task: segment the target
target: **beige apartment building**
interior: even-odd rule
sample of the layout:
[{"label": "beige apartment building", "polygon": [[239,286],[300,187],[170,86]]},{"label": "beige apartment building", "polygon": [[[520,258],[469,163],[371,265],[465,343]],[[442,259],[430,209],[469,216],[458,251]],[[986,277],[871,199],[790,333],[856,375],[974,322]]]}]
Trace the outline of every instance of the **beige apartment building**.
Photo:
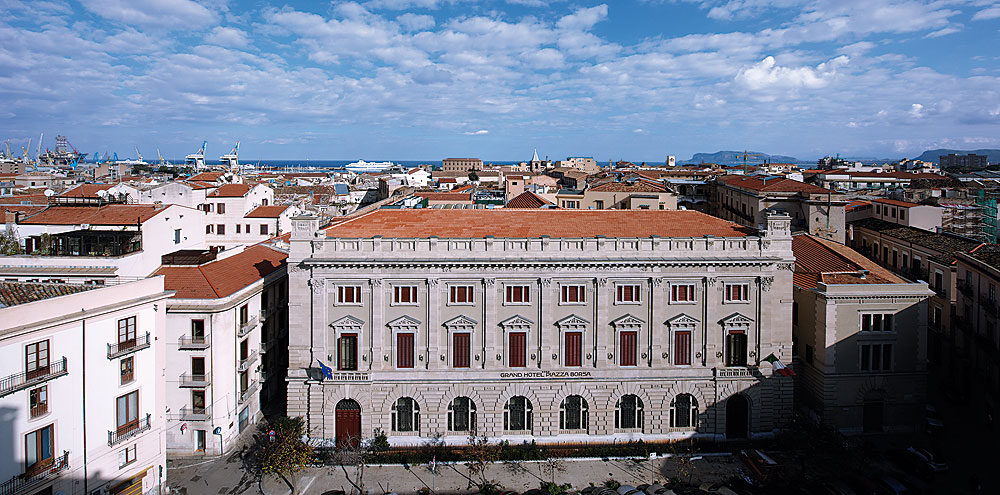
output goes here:
[{"label": "beige apartment building", "polygon": [[447,172],[458,172],[467,173],[471,171],[478,171],[483,170],[483,163],[481,159],[475,158],[447,158],[442,161],[442,171]]},{"label": "beige apartment building", "polygon": [[799,375],[797,382],[797,403],[810,412],[823,424],[846,434],[904,431],[912,431],[922,423],[926,398],[927,372],[927,300],[933,293],[924,282],[911,282],[882,267],[846,246],[806,234],[796,234],[792,243],[796,261],[794,281],[793,334],[795,349],[795,368]]},{"label": "beige apartment building", "polygon": [[417,445],[440,433],[449,444],[465,443],[471,433],[516,441],[608,442],[702,437],[720,440],[771,436],[791,417],[793,380],[777,373],[768,357],[791,360],[792,256],[789,217],[771,215],[760,232],[695,211],[590,211],[545,209],[425,210],[379,210],[319,231],[315,217],[295,217],[290,245],[288,415],[304,417],[312,438],[351,443],[381,427],[394,445]]},{"label": "beige apartment building", "polygon": [[556,203],[559,207],[569,209],[596,209],[677,210],[677,194],[663,183],[644,179],[636,178],[620,181],[610,180],[587,187],[583,190],[562,189],[556,195]]},{"label": "beige apartment building", "polygon": [[718,177],[715,182],[715,191],[712,196],[711,211],[713,215],[751,227],[755,227],[763,223],[769,209],[785,211],[792,219],[792,228],[842,243],[846,240],[845,217],[846,197],[842,194],[810,184],[779,177],[729,175]]}]

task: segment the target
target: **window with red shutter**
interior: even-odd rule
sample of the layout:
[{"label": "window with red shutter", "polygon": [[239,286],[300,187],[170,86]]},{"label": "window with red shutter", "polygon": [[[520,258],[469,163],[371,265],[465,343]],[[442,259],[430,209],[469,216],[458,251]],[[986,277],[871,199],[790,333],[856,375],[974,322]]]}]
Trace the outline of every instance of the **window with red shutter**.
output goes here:
[{"label": "window with red shutter", "polygon": [[455,333],[453,336],[453,367],[458,368],[470,368],[470,363],[471,335],[468,333]]},{"label": "window with red shutter", "polygon": [[582,366],[582,332],[565,332],[565,366]]},{"label": "window with red shutter", "polygon": [[673,353],[674,361],[674,365],[691,365],[691,331],[686,330],[684,331],[676,331],[674,334],[674,348]]},{"label": "window with red shutter", "polygon": [[511,332],[509,335],[509,367],[526,367],[526,332]]},{"label": "window with red shutter", "polygon": [[633,331],[622,331],[620,334],[621,347],[620,358],[620,365],[625,366],[634,366],[638,363],[636,361],[637,341],[637,332]]},{"label": "window with red shutter", "polygon": [[397,368],[414,368],[414,334],[410,333],[399,333],[397,336]]}]

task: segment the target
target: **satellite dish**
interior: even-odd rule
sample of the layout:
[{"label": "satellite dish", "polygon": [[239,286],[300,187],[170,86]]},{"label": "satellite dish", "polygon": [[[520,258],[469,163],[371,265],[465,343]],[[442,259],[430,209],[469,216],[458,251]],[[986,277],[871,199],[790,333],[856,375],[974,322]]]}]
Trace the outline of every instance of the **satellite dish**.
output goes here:
[{"label": "satellite dish", "polygon": [[101,190],[96,193],[100,198],[104,198],[108,196],[108,194],[107,190]]},{"label": "satellite dish", "polygon": [[50,197],[54,195],[55,194],[53,190],[49,189],[44,190],[44,194],[48,197]]}]

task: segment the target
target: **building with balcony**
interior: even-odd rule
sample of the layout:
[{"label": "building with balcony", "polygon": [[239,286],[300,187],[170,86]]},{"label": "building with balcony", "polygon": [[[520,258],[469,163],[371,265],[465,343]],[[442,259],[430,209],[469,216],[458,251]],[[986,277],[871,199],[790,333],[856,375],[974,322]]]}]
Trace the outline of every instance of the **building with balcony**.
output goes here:
[{"label": "building with balcony", "polygon": [[417,445],[440,433],[448,443],[464,443],[472,433],[519,442],[606,442],[700,437],[723,439],[766,437],[781,429],[791,414],[792,380],[777,373],[768,358],[791,359],[792,250],[788,216],[771,215],[760,232],[695,211],[507,209],[483,210],[423,210],[378,210],[320,231],[315,217],[295,217],[290,244],[288,414],[305,418],[310,436],[330,442],[355,442],[381,427],[394,445]]},{"label": "building with balcony", "polygon": [[845,218],[846,196],[818,186],[780,177],[728,175],[719,177],[715,180],[710,211],[715,216],[754,228],[763,225],[769,210],[783,211],[791,217],[793,229],[843,243],[846,237]]},{"label": "building with balcony", "polygon": [[997,328],[1000,317],[1000,249],[994,244],[987,244],[978,249],[956,255],[956,270],[960,278],[960,290],[956,300],[957,312],[961,322],[961,328],[955,332],[949,348],[951,359],[946,371],[946,384],[970,400],[970,406],[978,412],[973,417],[995,417],[1000,407],[1000,333]]},{"label": "building with balcony", "polygon": [[922,424],[927,391],[927,299],[934,294],[923,281],[912,283],[846,246],[806,234],[796,234],[792,243],[796,264],[794,276],[793,309],[794,368],[798,374],[796,396],[796,403],[822,424],[846,434],[911,431]]},{"label": "building with balcony", "polygon": [[[183,252],[164,257],[164,264],[156,273],[165,277],[165,286],[176,293],[165,303],[167,324],[166,351],[169,357],[166,375],[168,417],[166,439],[167,451],[176,456],[220,455],[228,452],[241,433],[262,417],[262,407],[279,414],[284,412],[284,380],[287,363],[287,291],[285,265],[287,253],[264,245],[246,247],[237,247],[221,251]],[[220,427],[220,434],[212,433]]]},{"label": "building with balcony", "polygon": [[164,386],[162,379],[165,362],[163,340],[165,320],[164,302],[171,294],[164,290],[162,276],[109,287],[73,284],[0,282],[0,359],[7,364],[0,379],[0,409],[4,415],[5,430],[0,447],[0,493],[149,493],[165,480]]}]

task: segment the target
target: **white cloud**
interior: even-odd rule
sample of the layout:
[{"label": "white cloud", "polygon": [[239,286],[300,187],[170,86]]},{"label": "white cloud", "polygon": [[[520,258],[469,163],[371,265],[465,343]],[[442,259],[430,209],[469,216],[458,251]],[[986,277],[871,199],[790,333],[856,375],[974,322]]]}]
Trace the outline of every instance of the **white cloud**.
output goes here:
[{"label": "white cloud", "polygon": [[231,27],[217,26],[210,33],[206,38],[206,42],[223,46],[239,48],[243,48],[248,45],[248,41],[246,33],[240,29]]},{"label": "white cloud", "polygon": [[979,11],[973,15],[972,20],[976,21],[983,20],[990,20],[1000,18],[1000,5],[995,5]]},{"label": "white cloud", "polygon": [[910,105],[910,109],[908,112],[909,115],[914,118],[923,118],[926,114],[923,105],[918,103],[914,103]]},{"label": "white cloud", "polygon": [[961,32],[961,28],[957,26],[949,26],[936,31],[932,31],[923,37],[930,39],[937,38],[951,34]]},{"label": "white cloud", "polygon": [[478,136],[485,135],[489,134],[489,131],[484,129],[480,129],[480,130],[473,131],[463,132],[464,135],[474,136]]},{"label": "white cloud", "polygon": [[433,16],[427,15],[420,15],[411,13],[407,13],[397,17],[397,21],[405,28],[410,31],[419,31],[428,29],[435,26],[435,20]]},{"label": "white cloud", "polygon": [[121,22],[127,25],[136,25],[154,28],[191,28],[205,26],[215,21],[217,15],[205,7],[191,0],[80,0],[85,8],[103,17]]},{"label": "white cloud", "polygon": [[827,86],[836,74],[838,68],[847,65],[849,58],[843,55],[813,67],[788,67],[778,66],[774,57],[770,55],[757,63],[740,71],[735,77],[735,81],[750,90],[768,92],[776,90],[783,91],[787,90],[810,89],[821,88]]}]

